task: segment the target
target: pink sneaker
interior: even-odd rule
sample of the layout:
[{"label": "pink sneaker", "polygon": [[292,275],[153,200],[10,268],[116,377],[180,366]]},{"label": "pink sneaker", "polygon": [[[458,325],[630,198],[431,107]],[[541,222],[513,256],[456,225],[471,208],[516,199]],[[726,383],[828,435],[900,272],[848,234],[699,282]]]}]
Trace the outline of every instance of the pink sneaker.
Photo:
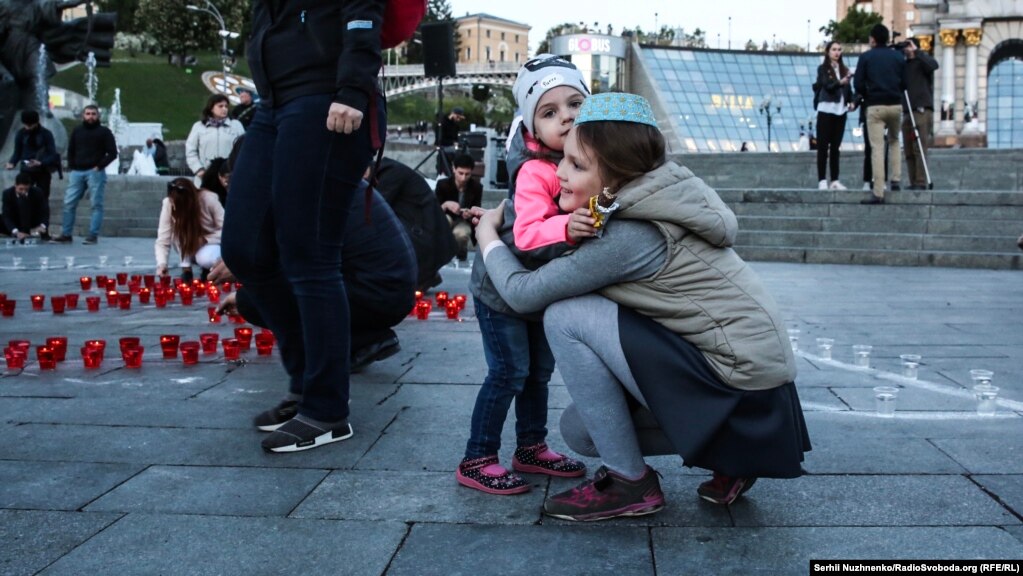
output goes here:
[{"label": "pink sneaker", "polygon": [[579,477],[584,475],[586,470],[585,464],[550,450],[544,442],[526,447],[518,447],[515,452],[512,464],[514,470],[523,473],[543,474],[560,477]]},{"label": "pink sneaker", "polygon": [[528,492],[531,488],[530,484],[517,475],[512,473],[499,464],[498,456],[487,456],[480,458],[466,458],[460,463],[456,472],[456,479],[459,484],[490,494],[501,495],[510,495]]}]

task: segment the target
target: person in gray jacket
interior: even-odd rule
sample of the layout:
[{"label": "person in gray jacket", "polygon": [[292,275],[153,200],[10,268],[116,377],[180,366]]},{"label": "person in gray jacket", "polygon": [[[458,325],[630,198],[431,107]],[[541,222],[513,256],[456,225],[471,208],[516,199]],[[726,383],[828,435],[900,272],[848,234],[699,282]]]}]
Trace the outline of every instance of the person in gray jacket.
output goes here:
[{"label": "person in gray jacket", "polygon": [[[511,307],[523,313],[545,310],[544,328],[573,402],[562,421],[562,434],[573,449],[592,447],[604,463],[591,481],[546,499],[544,513],[569,520],[593,520],[654,513],[665,504],[656,473],[642,460],[645,453],[678,453],[686,465],[712,469],[714,478],[698,487],[699,496],[714,503],[730,504],[760,477],[792,478],[802,474],[801,461],[810,444],[793,380],[796,372],[793,355],[777,306],[756,274],[731,248],[737,232],[737,219],[712,189],[686,168],[665,160],[664,143],[646,99],[630,94],[599,94],[585,101],[567,141],[558,174],[563,186],[562,204],[569,198],[579,212],[589,213],[601,237],[583,241],[578,248],[530,272],[498,237],[504,210],[485,211],[476,232],[493,286]],[[668,442],[644,445],[637,433],[636,411],[647,412]]]},{"label": "person in gray jacket", "polygon": [[214,94],[209,97],[202,113],[202,118],[193,125],[186,140],[185,148],[187,165],[197,179],[196,185],[200,184],[206,168],[214,158],[225,158],[229,156],[236,139],[245,133],[245,129],[239,121],[229,118],[229,100],[224,94]]}]

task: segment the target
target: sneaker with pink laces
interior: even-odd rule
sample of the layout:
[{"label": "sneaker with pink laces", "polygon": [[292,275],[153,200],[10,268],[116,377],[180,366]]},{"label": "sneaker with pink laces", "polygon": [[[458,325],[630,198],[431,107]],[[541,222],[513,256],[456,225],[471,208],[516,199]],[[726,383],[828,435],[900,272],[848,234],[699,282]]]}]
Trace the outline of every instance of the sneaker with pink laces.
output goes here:
[{"label": "sneaker with pink laces", "polygon": [[543,508],[544,513],[553,517],[575,521],[595,521],[619,517],[647,515],[660,511],[664,507],[665,499],[660,487],[657,472],[648,466],[643,476],[636,480],[629,480],[601,466],[595,474],[593,479],[585,481],[575,488],[549,497],[545,502]]},{"label": "sneaker with pink laces", "polygon": [[585,474],[586,466],[581,462],[550,450],[545,442],[530,446],[517,448],[514,455],[512,465],[514,470],[523,473],[543,474],[560,477],[579,477]]},{"label": "sneaker with pink laces", "polygon": [[459,484],[490,494],[501,495],[511,495],[527,492],[531,489],[531,485],[519,476],[509,471],[500,464],[497,455],[478,458],[464,458],[456,471],[456,479]]},{"label": "sneaker with pink laces", "polygon": [[714,472],[712,479],[699,485],[698,494],[701,498],[711,503],[729,505],[753,486],[758,478],[732,477]]}]

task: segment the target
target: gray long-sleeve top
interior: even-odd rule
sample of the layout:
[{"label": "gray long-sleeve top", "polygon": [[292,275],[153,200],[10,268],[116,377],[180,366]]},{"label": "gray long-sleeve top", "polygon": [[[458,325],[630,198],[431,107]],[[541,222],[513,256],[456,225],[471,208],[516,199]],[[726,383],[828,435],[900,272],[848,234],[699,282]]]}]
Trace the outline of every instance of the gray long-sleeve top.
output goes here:
[{"label": "gray long-sleeve top", "polygon": [[587,239],[574,251],[552,260],[540,268],[531,271],[525,268],[506,245],[498,245],[487,253],[485,263],[491,279],[503,299],[518,313],[528,313],[542,310],[552,303],[567,298],[590,293],[609,285],[645,278],[653,275],[664,265],[667,255],[667,246],[661,233],[649,222],[619,219],[606,228],[601,238]]}]

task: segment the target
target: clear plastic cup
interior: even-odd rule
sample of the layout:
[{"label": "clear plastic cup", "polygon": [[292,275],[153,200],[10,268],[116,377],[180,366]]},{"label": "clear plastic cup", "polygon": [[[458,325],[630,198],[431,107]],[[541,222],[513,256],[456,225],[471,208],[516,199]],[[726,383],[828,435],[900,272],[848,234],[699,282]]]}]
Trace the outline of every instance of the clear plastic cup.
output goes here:
[{"label": "clear plastic cup", "polygon": [[973,387],[975,397],[977,401],[977,414],[981,416],[994,416],[997,410],[997,399],[999,388],[989,384],[979,384]]},{"label": "clear plastic cup", "polygon": [[879,386],[873,388],[875,395],[875,406],[878,415],[882,417],[894,417],[899,389],[895,387],[885,386]]},{"label": "clear plastic cup", "polygon": [[794,352],[798,351],[798,343],[799,339],[800,331],[799,329],[788,329],[787,331],[792,351]]},{"label": "clear plastic cup", "polygon": [[131,256],[124,256],[124,266],[126,267],[130,266],[133,262],[133,257]]},{"label": "clear plastic cup", "polygon": [[872,349],[872,345],[853,345],[852,347],[854,355],[855,365],[862,367],[869,368],[870,366],[870,356]]},{"label": "clear plastic cup", "polygon": [[18,268],[22,266],[23,258],[18,256],[14,256],[13,258],[12,256],[12,264],[14,268]]},{"label": "clear plastic cup", "polygon": [[910,379],[917,379],[918,375],[918,367],[922,356],[915,354],[901,354],[900,358],[902,362],[903,370],[903,376]]},{"label": "clear plastic cup", "polygon": [[74,267],[75,261],[75,257],[73,256],[65,256],[64,260],[65,260],[66,267],[69,269]]},{"label": "clear plastic cup", "polygon": [[39,265],[41,270],[46,270],[49,266],[49,257],[45,256],[41,256],[40,258],[39,256]]},{"label": "clear plastic cup", "polygon": [[985,369],[970,369],[970,376],[974,385],[989,385],[993,378],[993,372]]},{"label": "clear plastic cup", "polygon": [[818,356],[823,359],[832,359],[832,350],[834,343],[834,339],[830,338],[816,338],[816,342],[818,350]]},{"label": "clear plastic cup", "polygon": [[99,266],[106,266],[106,265],[108,261],[108,256],[106,255],[99,255],[98,260]]}]

